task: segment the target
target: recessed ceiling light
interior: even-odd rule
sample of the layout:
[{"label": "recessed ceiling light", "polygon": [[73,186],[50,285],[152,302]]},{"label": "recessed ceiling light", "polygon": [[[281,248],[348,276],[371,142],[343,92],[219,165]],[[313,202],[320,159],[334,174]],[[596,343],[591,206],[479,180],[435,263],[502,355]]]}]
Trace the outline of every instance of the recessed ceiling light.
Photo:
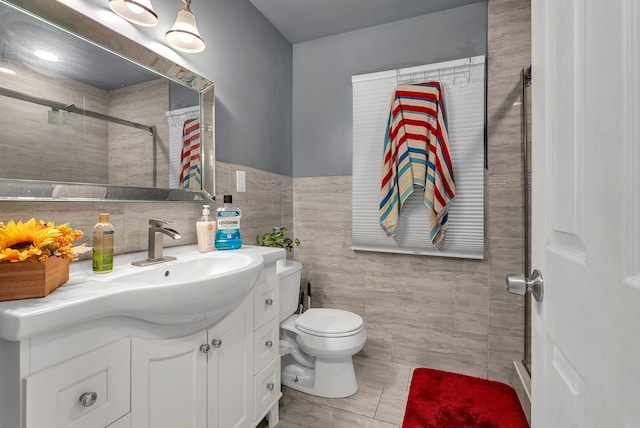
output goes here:
[{"label": "recessed ceiling light", "polygon": [[13,70],[7,68],[1,67],[0,68],[0,73],[2,73],[10,75],[16,75],[16,72]]},{"label": "recessed ceiling light", "polygon": [[48,61],[55,62],[59,61],[60,59],[58,56],[50,52],[38,50],[34,51],[34,55],[41,59]]}]

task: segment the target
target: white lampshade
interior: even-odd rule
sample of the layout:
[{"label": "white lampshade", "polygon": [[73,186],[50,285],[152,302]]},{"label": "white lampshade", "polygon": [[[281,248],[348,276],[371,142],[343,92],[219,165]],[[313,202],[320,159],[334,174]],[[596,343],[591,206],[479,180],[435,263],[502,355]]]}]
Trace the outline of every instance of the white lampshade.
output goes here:
[{"label": "white lampshade", "polygon": [[165,35],[167,41],[169,45],[178,50],[191,53],[195,53],[203,51],[205,47],[205,43],[198,31],[196,23],[196,19],[189,8],[190,1],[185,1],[185,6],[178,14],[175,24]]},{"label": "white lampshade", "polygon": [[157,25],[159,20],[158,16],[154,10],[150,0],[109,0],[109,5],[113,12],[126,20],[139,25],[149,27]]}]

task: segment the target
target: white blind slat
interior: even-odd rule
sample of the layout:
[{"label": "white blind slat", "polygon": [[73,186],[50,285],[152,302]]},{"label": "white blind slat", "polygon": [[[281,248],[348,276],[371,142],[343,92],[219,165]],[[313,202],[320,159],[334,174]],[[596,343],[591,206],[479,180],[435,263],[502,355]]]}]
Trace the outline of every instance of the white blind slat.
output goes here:
[{"label": "white blind slat", "polygon": [[[482,259],[484,255],[484,147],[485,125],[485,75],[484,56],[469,59],[357,76],[353,76],[353,176],[352,249],[359,250]],[[416,189],[403,206],[396,236],[392,238],[385,234],[379,224],[378,210],[384,138],[393,90],[401,82],[438,80],[443,84],[447,113],[451,155],[454,168],[457,195],[449,210],[449,223],[444,246],[439,251],[430,244],[429,233],[430,214],[422,201],[422,189]]]}]

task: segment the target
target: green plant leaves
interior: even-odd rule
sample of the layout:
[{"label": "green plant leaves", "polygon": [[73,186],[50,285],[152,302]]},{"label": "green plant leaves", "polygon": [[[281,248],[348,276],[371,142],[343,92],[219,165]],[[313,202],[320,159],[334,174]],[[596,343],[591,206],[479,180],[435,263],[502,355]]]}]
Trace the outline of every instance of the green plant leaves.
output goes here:
[{"label": "green plant leaves", "polygon": [[287,229],[283,227],[278,230],[279,231],[263,234],[262,237],[259,233],[256,238],[256,243],[262,246],[282,248],[286,249],[288,251],[292,251],[293,245],[297,246],[301,245],[299,239],[295,238],[293,240],[285,236]]}]

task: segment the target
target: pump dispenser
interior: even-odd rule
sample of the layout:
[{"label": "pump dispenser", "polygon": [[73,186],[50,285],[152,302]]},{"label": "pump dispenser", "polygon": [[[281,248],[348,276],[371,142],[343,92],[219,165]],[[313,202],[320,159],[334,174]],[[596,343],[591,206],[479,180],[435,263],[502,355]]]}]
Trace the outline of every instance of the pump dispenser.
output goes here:
[{"label": "pump dispenser", "polygon": [[210,205],[203,205],[202,216],[200,220],[196,222],[196,228],[198,248],[199,252],[208,252],[214,250],[216,231],[215,221],[210,219]]}]

